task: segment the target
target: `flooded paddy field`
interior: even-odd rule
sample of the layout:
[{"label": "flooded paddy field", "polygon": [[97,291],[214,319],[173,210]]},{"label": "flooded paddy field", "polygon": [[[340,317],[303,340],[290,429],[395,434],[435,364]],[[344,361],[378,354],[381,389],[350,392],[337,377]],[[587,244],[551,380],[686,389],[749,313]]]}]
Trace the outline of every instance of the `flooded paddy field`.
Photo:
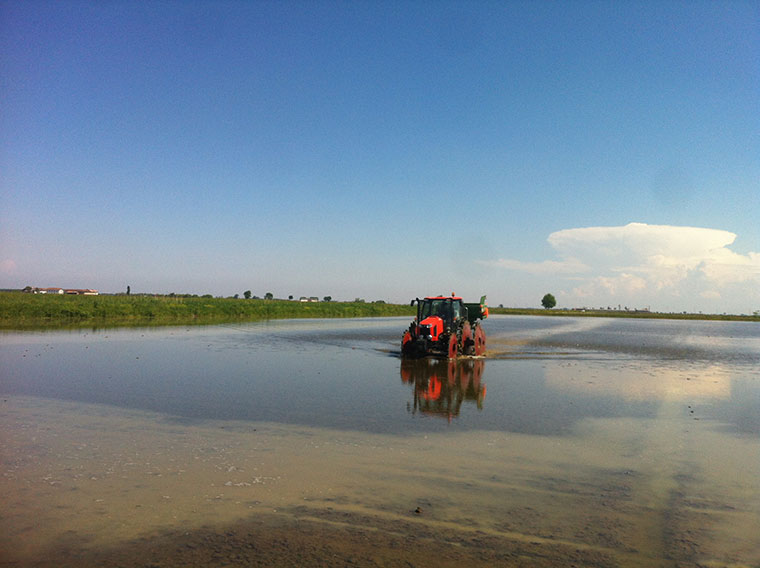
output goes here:
[{"label": "flooded paddy field", "polygon": [[754,323],[496,316],[485,321],[489,349],[485,359],[407,362],[399,359],[399,343],[407,318],[289,321],[215,327],[6,333],[0,336],[0,566],[462,566],[760,566],[760,326]]}]

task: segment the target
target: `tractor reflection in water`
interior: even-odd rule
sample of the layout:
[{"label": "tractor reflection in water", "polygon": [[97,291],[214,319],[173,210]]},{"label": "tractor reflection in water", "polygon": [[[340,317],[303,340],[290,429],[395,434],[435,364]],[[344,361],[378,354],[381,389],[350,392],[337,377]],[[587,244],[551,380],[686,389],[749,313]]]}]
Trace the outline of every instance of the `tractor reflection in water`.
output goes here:
[{"label": "tractor reflection in water", "polygon": [[481,411],[486,394],[486,385],[482,382],[485,360],[481,359],[453,360],[431,359],[420,359],[414,360],[406,359],[401,362],[400,374],[403,382],[412,386],[414,395],[413,406],[407,404],[408,410],[414,414],[419,413],[437,416],[450,420],[459,415],[464,400],[474,402]]}]

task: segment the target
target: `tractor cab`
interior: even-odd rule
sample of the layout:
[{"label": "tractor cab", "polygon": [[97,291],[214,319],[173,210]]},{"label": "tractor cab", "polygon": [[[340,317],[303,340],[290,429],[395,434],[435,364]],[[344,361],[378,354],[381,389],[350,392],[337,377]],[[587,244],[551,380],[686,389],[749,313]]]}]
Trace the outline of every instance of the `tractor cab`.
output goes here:
[{"label": "tractor cab", "polygon": [[454,326],[457,321],[467,314],[461,298],[451,297],[428,297],[418,301],[418,321],[422,323],[431,318],[436,318],[440,319],[443,326],[450,328]]},{"label": "tractor cab", "polygon": [[417,303],[418,310],[417,321],[419,325],[418,331],[423,338],[436,343],[445,335],[449,335],[459,324],[463,314],[466,310],[463,305],[461,298],[440,296],[413,300],[411,304]]}]

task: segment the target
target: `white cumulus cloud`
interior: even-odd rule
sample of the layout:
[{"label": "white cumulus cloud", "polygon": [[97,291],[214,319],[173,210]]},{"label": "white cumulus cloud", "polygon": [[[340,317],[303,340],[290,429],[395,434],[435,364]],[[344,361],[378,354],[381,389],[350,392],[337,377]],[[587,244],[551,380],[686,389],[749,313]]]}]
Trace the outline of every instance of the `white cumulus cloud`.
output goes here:
[{"label": "white cumulus cloud", "polygon": [[739,254],[727,248],[736,240],[736,235],[728,231],[706,228],[631,223],[625,226],[576,228],[557,231],[549,235],[548,242],[557,253],[558,259],[533,262],[504,259],[486,261],[481,264],[539,275],[554,275],[573,280],[571,289],[562,292],[565,298],[589,299],[589,303],[642,302],[660,304],[659,309],[667,309],[674,298],[693,298],[716,302],[729,296],[743,294],[751,300],[760,302],[760,253]]}]

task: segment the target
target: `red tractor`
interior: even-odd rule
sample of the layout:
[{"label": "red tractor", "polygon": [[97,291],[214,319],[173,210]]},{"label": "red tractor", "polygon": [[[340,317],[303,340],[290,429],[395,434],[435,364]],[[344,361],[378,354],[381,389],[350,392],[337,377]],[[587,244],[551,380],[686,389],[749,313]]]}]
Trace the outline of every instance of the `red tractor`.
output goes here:
[{"label": "red tractor", "polygon": [[482,297],[479,303],[464,303],[461,297],[449,296],[427,297],[423,299],[416,298],[410,305],[417,304],[417,316],[402,337],[402,357],[418,358],[430,355],[442,357],[455,358],[459,355],[470,355],[481,356],[485,354],[486,338],[480,321],[488,317],[488,309],[486,303],[486,296]]}]

